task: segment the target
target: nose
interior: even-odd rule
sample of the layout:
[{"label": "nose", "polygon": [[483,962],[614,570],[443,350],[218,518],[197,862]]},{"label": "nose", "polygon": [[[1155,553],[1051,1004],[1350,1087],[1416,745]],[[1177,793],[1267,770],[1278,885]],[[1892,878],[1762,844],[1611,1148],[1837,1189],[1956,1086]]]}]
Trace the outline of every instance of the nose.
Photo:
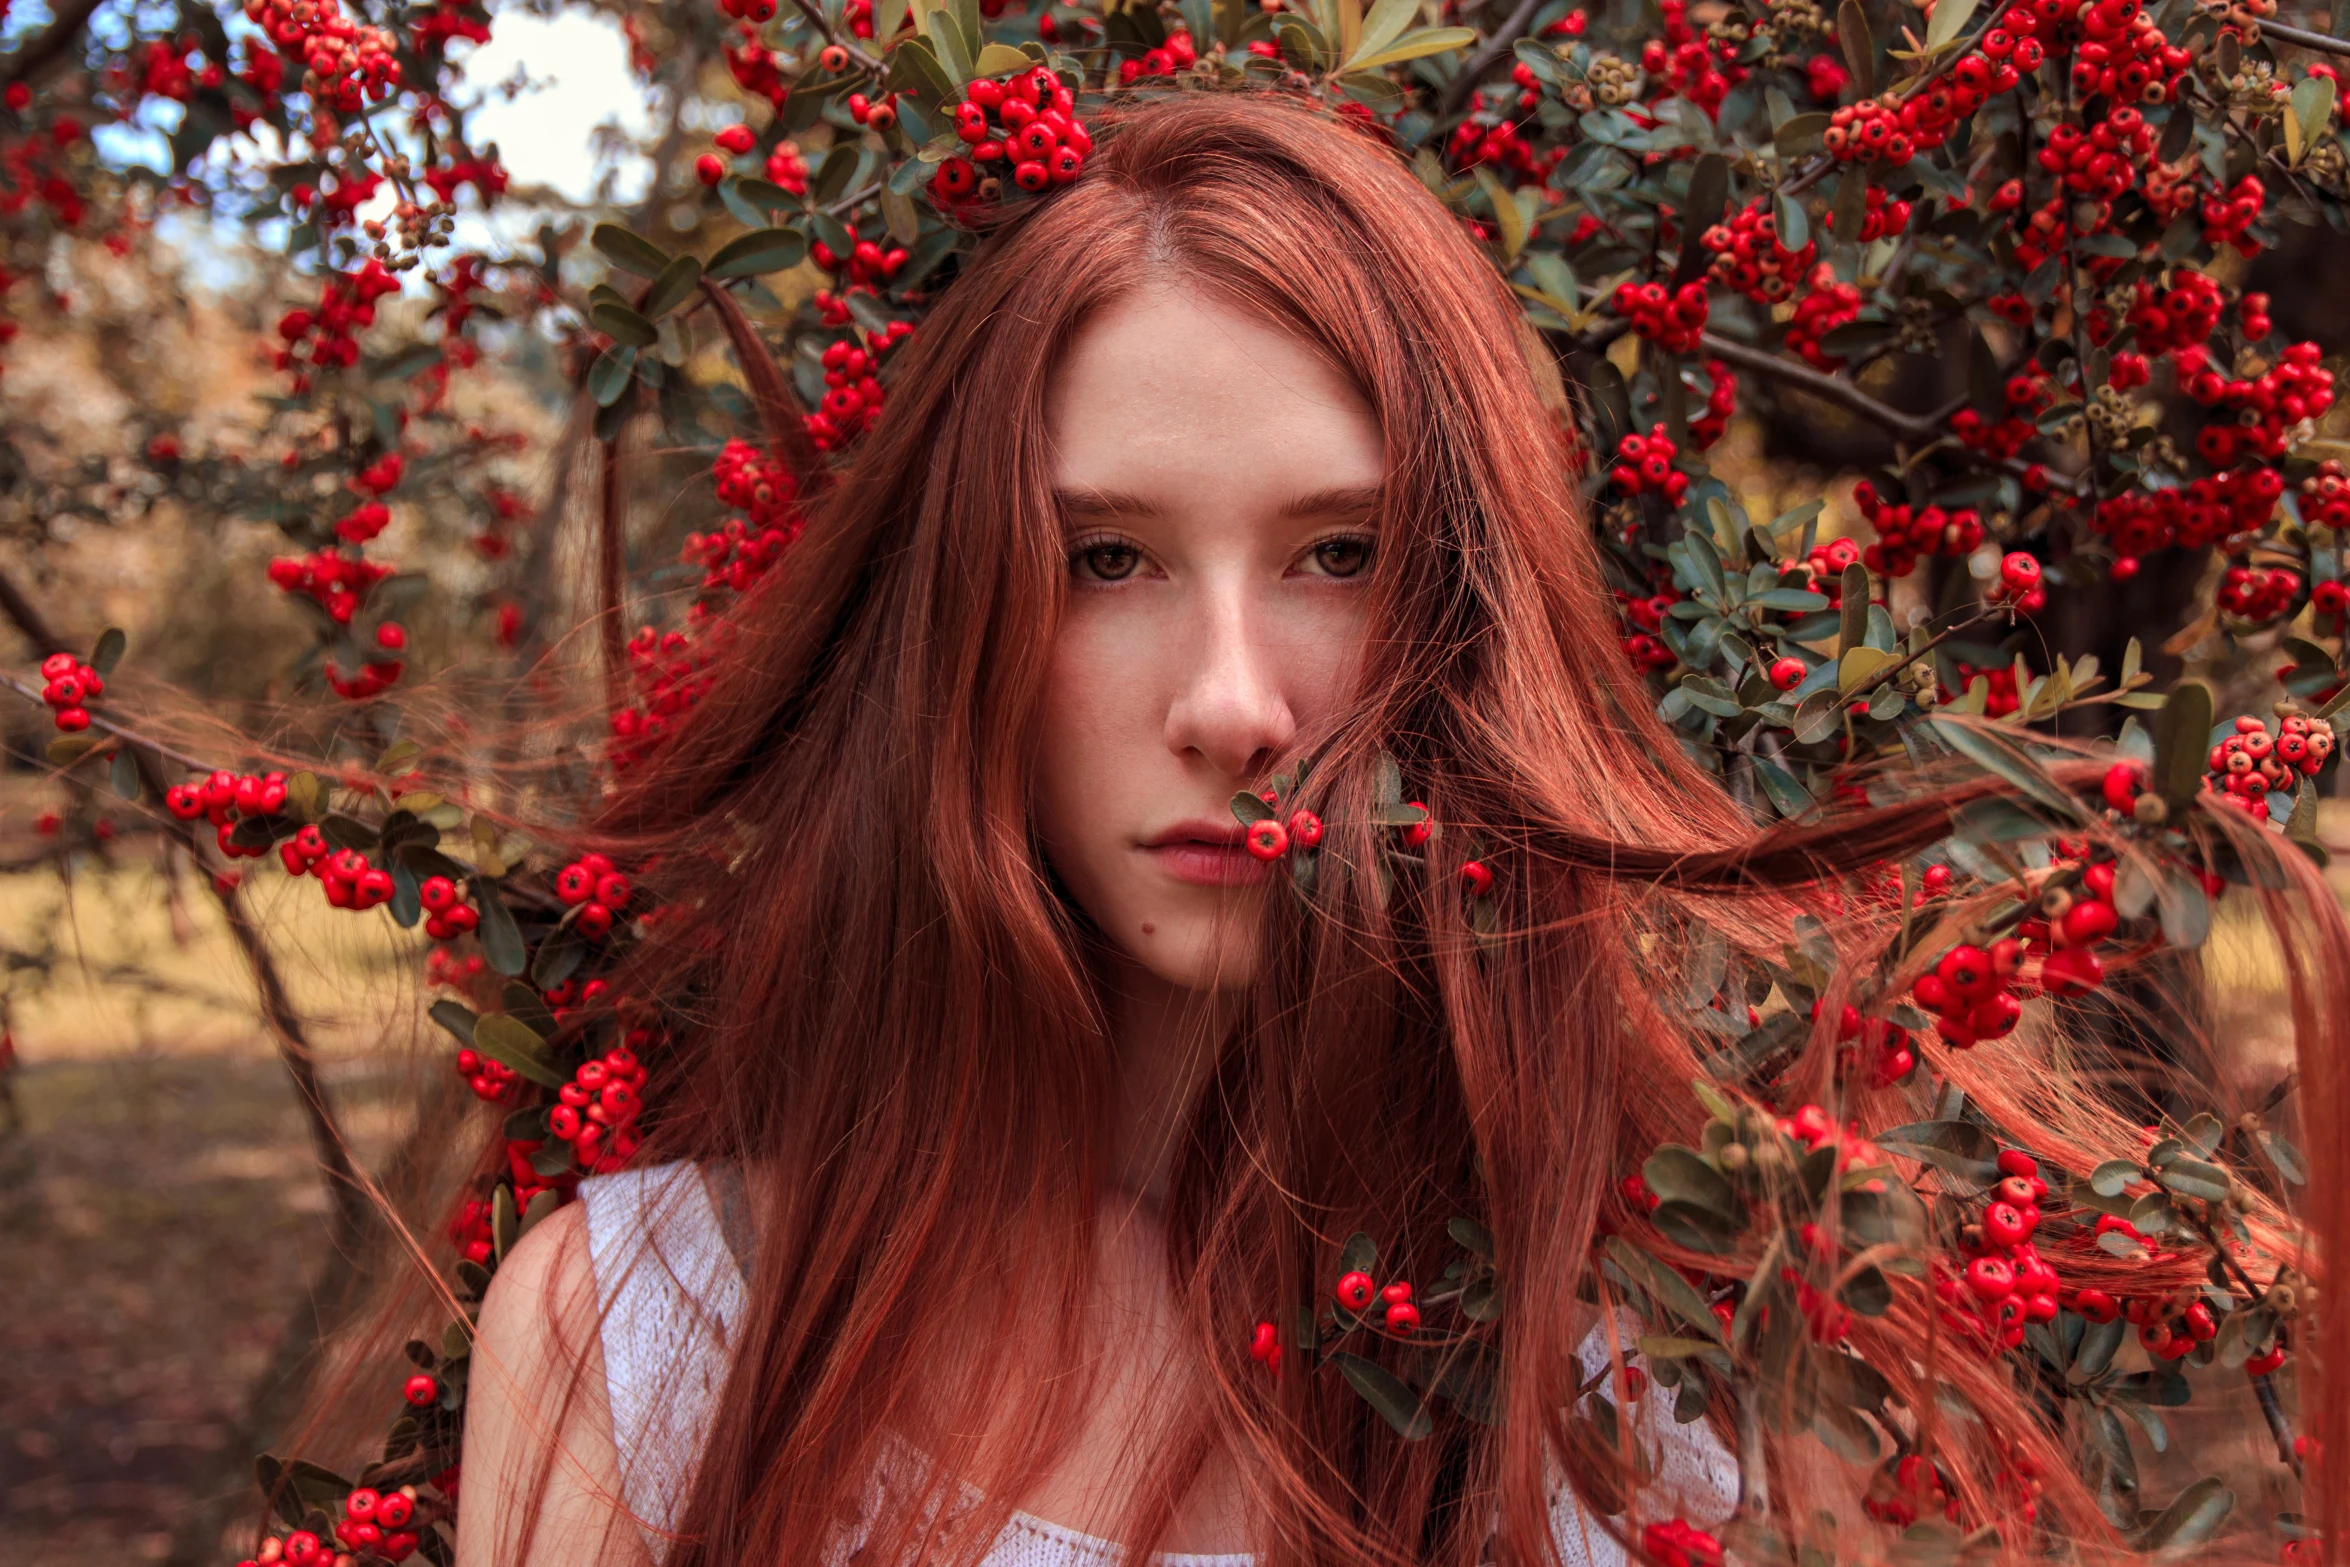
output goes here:
[{"label": "nose", "polygon": [[1172,653],[1181,661],[1165,727],[1167,747],[1181,758],[1199,757],[1224,779],[1240,784],[1256,776],[1298,728],[1282,684],[1281,671],[1242,590],[1234,586],[1202,593],[1191,618],[1192,631]]}]

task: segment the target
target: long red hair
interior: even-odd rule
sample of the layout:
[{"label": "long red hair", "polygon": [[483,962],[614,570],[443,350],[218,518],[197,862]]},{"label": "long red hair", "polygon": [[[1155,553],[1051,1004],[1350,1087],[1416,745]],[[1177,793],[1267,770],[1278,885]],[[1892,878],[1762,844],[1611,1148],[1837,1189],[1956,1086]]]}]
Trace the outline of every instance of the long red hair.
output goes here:
[{"label": "long red hair", "polygon": [[[1675,1001],[1698,943],[1773,954],[1796,912],[1831,911],[1844,974],[1864,972],[1899,925],[1850,875],[1932,844],[1983,781],[1762,837],[1653,713],[1654,698],[1623,657],[1576,487],[1556,373],[1490,261],[1393,151],[1340,117],[1274,97],[1185,93],[1111,115],[1082,179],[992,233],[922,326],[879,426],[820,500],[789,560],[738,607],[714,683],[675,738],[626,776],[597,829],[670,906],[615,987],[660,1002],[670,1043],[647,1090],[645,1159],[739,1160],[761,1219],[740,1341],[670,1563],[819,1562],[896,1432],[988,1499],[947,1545],[920,1504],[884,1516],[869,1560],[977,1556],[1070,1436],[1088,1393],[1065,1350],[1080,1338],[1114,1085],[1085,922],[1039,855],[1026,810],[1030,745],[1066,573],[1044,410],[1055,372],[1091,312],[1137,289],[1209,288],[1295,333],[1354,381],[1386,434],[1391,464],[1360,692],[1316,735],[1307,798],[1330,822],[1315,903],[1268,899],[1256,973],[1180,1154],[1167,1255],[1203,1376],[1123,1534],[1147,1550],[1216,1443],[1240,1455],[1266,1565],[1547,1560],[1551,1458],[1595,1499],[1624,1480],[1566,1430],[1597,1235],[1638,1223],[1616,1186],[1660,1141],[1693,1139],[1708,1038]],[[1502,1284],[1493,1423],[1443,1416],[1428,1441],[1406,1442],[1334,1375],[1268,1377],[1246,1354],[1251,1325],[1321,1298],[1349,1233],[1369,1231],[1392,1272],[1433,1279],[1456,1215],[1490,1227]],[[2350,938],[2312,868],[2216,821],[2273,874],[2260,896],[2283,931],[2303,1059],[2317,1233],[2340,1235],[2349,1170],[2340,997]],[[2043,1518],[2092,1546],[2117,1541],[2005,1363],[1967,1357],[1914,1299],[1854,1334],[1929,1422],[1928,1368],[2053,1472]],[[2072,1079],[2016,1072],[2046,1046],[2025,1038],[1931,1061],[2021,1140],[2078,1171],[2127,1146],[2135,1127]],[[1385,751],[1440,823],[1421,872],[1381,882],[1372,774]],[[1872,1126],[1920,1117],[1901,1090],[1834,1089],[1834,1040],[1816,1034],[1782,1081]],[[1450,891],[1473,839],[1499,878],[1499,932],[1482,938]],[[2000,1456],[1954,1445],[1944,1459],[1974,1520],[1997,1515]],[[2350,1399],[2312,1393],[2329,1495],[2350,1481]],[[1862,1481],[1769,1436],[1774,1462],[1855,1492]],[[2349,1365],[2350,1312],[2331,1312],[2323,1365]]]}]

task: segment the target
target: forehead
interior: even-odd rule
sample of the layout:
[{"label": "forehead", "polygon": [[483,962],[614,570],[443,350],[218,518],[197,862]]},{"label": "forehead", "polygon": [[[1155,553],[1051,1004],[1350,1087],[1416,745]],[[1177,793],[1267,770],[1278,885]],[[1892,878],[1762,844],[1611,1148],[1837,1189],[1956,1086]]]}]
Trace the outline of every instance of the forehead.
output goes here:
[{"label": "forehead", "polygon": [[1055,377],[1048,407],[1055,485],[1070,492],[1094,489],[1134,494],[1239,479],[1258,489],[1318,490],[1336,485],[1376,485],[1385,473],[1384,442],[1372,411],[1350,380],[1311,345],[1234,302],[1200,289],[1138,290],[1100,309],[1083,325]]}]

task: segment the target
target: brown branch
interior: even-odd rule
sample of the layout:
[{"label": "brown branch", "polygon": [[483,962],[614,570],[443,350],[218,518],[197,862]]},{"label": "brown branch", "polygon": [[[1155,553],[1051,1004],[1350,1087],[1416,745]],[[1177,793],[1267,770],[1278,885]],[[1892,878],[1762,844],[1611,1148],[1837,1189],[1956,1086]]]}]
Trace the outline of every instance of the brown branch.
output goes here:
[{"label": "brown branch", "polygon": [[0,86],[33,79],[76,42],[99,6],[102,0],[70,0],[42,33],[12,55],[0,60]]},{"label": "brown branch", "polygon": [[2350,57],[2350,41],[2269,21],[2262,21],[2257,24],[2257,39],[2248,39],[2247,43],[2260,39],[2277,40],[2316,52],[2346,57]]},{"label": "brown branch", "polygon": [[806,432],[805,410],[743,309],[721,281],[704,276],[700,285],[729,342],[747,383],[774,456],[785,465],[805,495],[814,493],[830,475],[825,459]]},{"label": "brown branch", "polygon": [[[280,1056],[302,1101],[334,1208],[337,1244],[354,1244],[367,1222],[364,1195],[346,1141],[318,1077],[315,1053],[263,940],[239,902],[236,888],[212,883],[232,933],[254,974],[263,1018],[277,1040]],[[42,652],[66,651],[67,644],[5,572],[0,572],[0,611]],[[138,769],[145,793],[159,802],[166,788],[161,765],[165,758],[200,771],[203,764],[132,735],[110,721],[93,718],[93,725],[124,740]],[[192,824],[141,806],[201,864],[201,858]],[[38,704],[39,692],[13,677],[0,676],[0,685]]]},{"label": "brown branch", "polygon": [[806,21],[830,44],[841,47],[848,55],[852,63],[862,71],[879,74],[883,68],[881,61],[861,48],[853,37],[843,37],[829,26],[820,8],[811,0],[794,0],[795,7]]},{"label": "brown branch", "polygon": [[1940,433],[1937,417],[1906,413],[1874,398],[1849,381],[1819,371],[1795,361],[1709,332],[1702,335],[1703,352],[1730,364],[1784,382],[1880,426],[1908,441],[1921,442],[1932,440]]},{"label": "brown branch", "polygon": [[[1525,34],[1540,8],[1541,0],[1522,0],[1517,7],[1471,56],[1446,85],[1439,103],[1439,117],[1447,117],[1459,111],[1486,72],[1513,52],[1516,41]],[[804,8],[807,0],[799,0]]]}]

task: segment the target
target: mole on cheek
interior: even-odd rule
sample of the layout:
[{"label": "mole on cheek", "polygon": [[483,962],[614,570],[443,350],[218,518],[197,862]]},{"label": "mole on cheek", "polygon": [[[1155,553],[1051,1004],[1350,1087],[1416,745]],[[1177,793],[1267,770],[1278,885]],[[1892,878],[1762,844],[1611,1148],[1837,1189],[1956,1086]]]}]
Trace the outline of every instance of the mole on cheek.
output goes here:
[{"label": "mole on cheek", "polygon": [[1149,922],[1143,922],[1140,928],[1143,935],[1155,934],[1155,925]]}]

